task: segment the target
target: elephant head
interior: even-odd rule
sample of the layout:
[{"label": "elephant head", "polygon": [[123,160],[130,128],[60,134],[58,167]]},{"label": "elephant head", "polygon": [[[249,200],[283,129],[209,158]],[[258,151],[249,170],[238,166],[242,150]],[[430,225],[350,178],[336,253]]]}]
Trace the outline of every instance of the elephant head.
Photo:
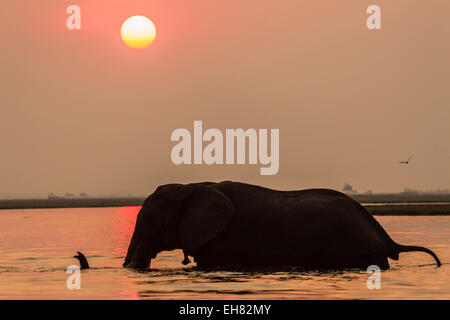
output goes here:
[{"label": "elephant head", "polygon": [[214,183],[200,183],[198,184],[171,184],[158,187],[155,192],[147,198],[138,214],[134,231],[123,266],[131,268],[149,268],[151,259],[156,257],[157,253],[165,250],[182,249],[186,255],[194,255],[200,247],[216,237],[230,222],[234,211],[232,202],[224,193],[214,187]]}]

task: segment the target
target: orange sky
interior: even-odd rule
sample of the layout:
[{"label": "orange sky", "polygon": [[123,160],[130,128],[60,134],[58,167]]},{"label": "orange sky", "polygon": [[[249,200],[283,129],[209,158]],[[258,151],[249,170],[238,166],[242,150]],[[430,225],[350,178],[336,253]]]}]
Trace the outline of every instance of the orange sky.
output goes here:
[{"label": "orange sky", "polygon": [[[46,0],[3,0],[0,6],[0,34],[2,40],[0,86],[0,146],[2,153],[0,172],[0,197],[23,196],[48,193],[85,192],[92,194],[149,194],[158,184],[204,180],[239,180],[282,189],[298,189],[310,187],[328,187],[340,189],[346,181],[359,191],[400,191],[405,187],[420,189],[450,188],[450,127],[450,92],[448,88],[450,45],[450,2],[446,0],[348,1],[220,1]],[[276,176],[259,176],[259,166],[174,166],[170,159],[170,133],[177,128],[192,128],[193,120],[202,120],[205,128],[280,128],[280,170]],[[148,49],[136,52],[125,46],[120,40],[120,27],[125,18],[137,14],[147,15],[155,24],[159,35]],[[365,28],[366,9],[369,4],[380,4],[382,11],[382,31],[370,31]],[[82,11],[82,31],[70,31],[65,28],[66,7],[71,4],[79,4]],[[399,166],[398,161],[406,159],[413,154],[410,166]]]}]

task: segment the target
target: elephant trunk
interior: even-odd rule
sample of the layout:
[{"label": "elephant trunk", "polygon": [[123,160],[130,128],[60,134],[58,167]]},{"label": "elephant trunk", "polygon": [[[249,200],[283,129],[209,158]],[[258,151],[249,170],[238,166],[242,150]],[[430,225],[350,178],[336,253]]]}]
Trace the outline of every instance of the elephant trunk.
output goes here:
[{"label": "elephant trunk", "polygon": [[127,253],[123,266],[127,268],[131,268],[146,269],[150,268],[151,259],[156,257],[157,251],[152,249],[148,243],[146,243],[145,238],[133,235]]},{"label": "elephant trunk", "polygon": [[126,260],[123,265],[123,266],[127,268],[140,269],[146,269],[150,268],[151,260],[149,259],[147,260],[131,260],[127,262]]}]

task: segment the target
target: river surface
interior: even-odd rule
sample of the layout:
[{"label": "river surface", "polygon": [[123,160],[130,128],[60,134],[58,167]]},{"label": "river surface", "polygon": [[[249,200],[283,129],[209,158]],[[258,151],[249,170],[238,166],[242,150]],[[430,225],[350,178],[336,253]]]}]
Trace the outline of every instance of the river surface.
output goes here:
[{"label": "river surface", "polygon": [[[306,272],[293,268],[262,270],[250,272],[238,271],[220,271],[208,272],[196,270],[195,266],[184,267],[180,262],[183,258],[180,250],[160,253],[151,266],[156,269],[149,272],[138,272],[121,267],[134,227],[136,217],[139,207],[123,207],[119,208],[89,208],[0,210],[0,299],[450,299],[450,216],[381,216],[375,217],[396,242],[404,244],[425,246],[435,251],[443,263],[442,267],[437,268],[432,257],[424,253],[401,253],[399,262],[390,260],[391,269],[380,273],[380,289],[369,290],[367,285],[368,275],[365,270],[350,270],[339,272]],[[67,289],[67,278],[74,275],[66,273],[67,266],[79,264],[73,256],[78,251],[82,251],[88,259],[92,269],[80,271],[80,289]],[[77,283],[69,280],[69,286]]]}]

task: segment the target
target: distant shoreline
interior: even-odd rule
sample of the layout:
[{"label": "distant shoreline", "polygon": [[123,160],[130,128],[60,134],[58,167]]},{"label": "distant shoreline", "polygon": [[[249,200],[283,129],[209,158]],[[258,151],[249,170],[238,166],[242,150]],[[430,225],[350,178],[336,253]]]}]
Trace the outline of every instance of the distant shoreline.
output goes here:
[{"label": "distant shoreline", "polygon": [[[384,194],[362,195],[351,195],[354,199],[363,204],[366,209],[373,215],[406,216],[425,216],[450,215],[450,195],[446,194]],[[141,206],[146,198],[132,197],[127,198],[83,198],[61,199],[30,199],[0,200],[0,210],[27,209],[44,209],[67,208],[88,208],[111,207]]]},{"label": "distant shoreline", "polygon": [[349,195],[353,198],[364,205],[364,206],[371,214],[376,215],[403,216],[427,216],[450,215],[450,194],[428,193],[405,193],[379,194],[361,194]]},{"label": "distant shoreline", "polygon": [[73,198],[71,199],[27,199],[5,200],[0,200],[0,209],[40,209],[63,208],[81,208],[110,207],[137,206],[141,206],[145,199],[146,198]]}]

